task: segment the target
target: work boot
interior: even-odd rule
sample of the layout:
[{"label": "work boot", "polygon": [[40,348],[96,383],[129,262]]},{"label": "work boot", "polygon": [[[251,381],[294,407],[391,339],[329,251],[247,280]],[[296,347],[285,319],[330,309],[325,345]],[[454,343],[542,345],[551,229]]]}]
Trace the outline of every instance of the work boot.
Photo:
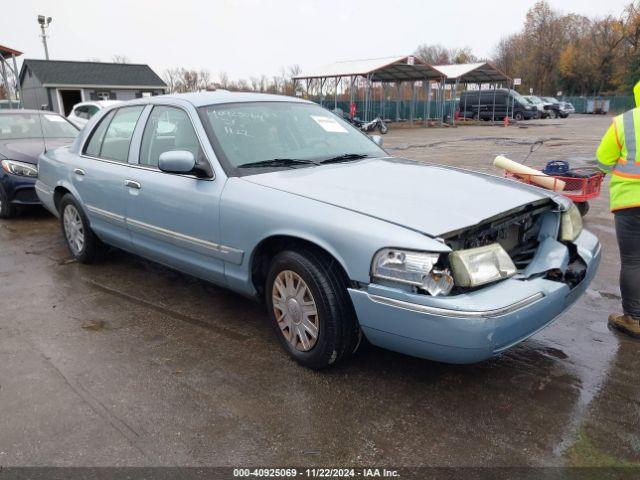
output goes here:
[{"label": "work boot", "polygon": [[614,314],[609,315],[608,321],[609,325],[626,334],[635,338],[640,338],[640,318],[634,317],[624,314]]}]

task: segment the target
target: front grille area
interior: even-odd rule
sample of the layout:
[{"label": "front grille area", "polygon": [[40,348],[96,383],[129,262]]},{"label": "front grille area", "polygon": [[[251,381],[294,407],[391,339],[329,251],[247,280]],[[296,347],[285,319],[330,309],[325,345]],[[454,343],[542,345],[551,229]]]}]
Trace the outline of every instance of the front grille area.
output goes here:
[{"label": "front grille area", "polygon": [[539,245],[538,236],[541,228],[543,215],[553,208],[551,201],[544,201],[538,204],[528,205],[519,209],[515,212],[507,212],[495,218],[481,223],[476,226],[445,236],[445,242],[454,250],[474,248],[494,243],[500,243],[510,256],[518,269],[524,269],[532,260]]},{"label": "front grille area", "polygon": [[36,194],[35,188],[32,187],[28,188],[22,188],[16,191],[14,197],[17,201],[29,203],[38,202],[39,200]]}]

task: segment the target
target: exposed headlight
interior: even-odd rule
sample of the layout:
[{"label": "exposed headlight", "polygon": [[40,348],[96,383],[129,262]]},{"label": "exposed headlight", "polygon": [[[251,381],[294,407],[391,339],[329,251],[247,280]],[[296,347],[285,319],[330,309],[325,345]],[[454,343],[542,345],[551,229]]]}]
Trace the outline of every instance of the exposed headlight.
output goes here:
[{"label": "exposed headlight", "polygon": [[563,212],[561,216],[560,234],[559,239],[562,241],[573,241],[578,237],[581,232],[583,227],[581,214],[575,204],[572,204],[570,208]]},{"label": "exposed headlight", "polygon": [[500,244],[496,243],[485,246],[463,250],[458,250],[449,254],[449,260],[453,274],[453,277],[456,285],[462,287],[474,287],[489,283],[498,280],[506,278],[515,274],[517,270],[513,262],[507,253]]},{"label": "exposed headlight", "polygon": [[434,268],[439,258],[439,253],[423,252],[386,248],[377,252],[372,263],[372,277],[415,286],[424,290],[433,295],[447,295],[453,287],[453,280],[448,271],[442,271]]},{"label": "exposed headlight", "polygon": [[25,163],[12,160],[2,160],[0,164],[5,171],[12,174],[21,176],[36,177],[38,173],[37,166],[30,164]]},{"label": "exposed headlight", "polygon": [[530,106],[525,106],[524,108],[527,110],[530,110],[534,107]]}]

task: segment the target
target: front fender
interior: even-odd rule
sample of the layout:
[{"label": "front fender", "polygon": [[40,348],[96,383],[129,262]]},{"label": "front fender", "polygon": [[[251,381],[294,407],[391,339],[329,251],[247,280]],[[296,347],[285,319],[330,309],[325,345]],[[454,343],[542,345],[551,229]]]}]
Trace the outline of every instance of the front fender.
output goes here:
[{"label": "front fender", "polygon": [[220,217],[221,243],[225,246],[244,251],[243,260],[240,265],[225,265],[225,274],[229,287],[252,296],[255,292],[251,279],[251,266],[256,249],[263,241],[274,236],[283,235],[309,241],[330,253],[341,265],[351,280],[366,284],[370,282],[370,267],[373,256],[380,248],[393,247],[440,252],[448,252],[449,248],[443,243],[418,232],[375,218],[332,205],[242,180],[241,178],[230,178],[222,194]]}]

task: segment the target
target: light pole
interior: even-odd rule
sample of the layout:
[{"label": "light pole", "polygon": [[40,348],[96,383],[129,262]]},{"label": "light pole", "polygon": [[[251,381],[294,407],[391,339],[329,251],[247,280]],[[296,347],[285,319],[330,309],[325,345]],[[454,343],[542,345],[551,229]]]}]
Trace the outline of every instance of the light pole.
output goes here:
[{"label": "light pole", "polygon": [[46,17],[43,15],[38,15],[37,18],[39,25],[40,23],[42,41],[44,46],[46,60],[49,60],[49,56],[47,44],[45,29],[48,28],[52,20],[52,17]]}]

